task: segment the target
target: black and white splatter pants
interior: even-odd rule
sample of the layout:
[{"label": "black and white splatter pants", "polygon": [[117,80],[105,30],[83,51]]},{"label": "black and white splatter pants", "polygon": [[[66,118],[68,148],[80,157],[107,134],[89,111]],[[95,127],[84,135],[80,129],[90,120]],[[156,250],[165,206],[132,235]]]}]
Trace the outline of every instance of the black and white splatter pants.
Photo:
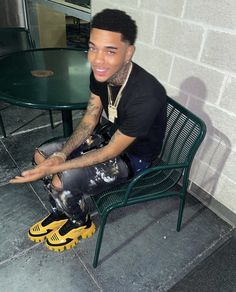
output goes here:
[{"label": "black and white splatter pants", "polygon": [[[96,165],[76,169],[68,170],[58,174],[62,184],[62,190],[59,191],[54,188],[52,184],[52,177],[48,177],[43,179],[45,186],[49,193],[49,200],[54,211],[62,212],[72,219],[77,221],[84,220],[88,212],[85,200],[85,195],[95,195],[113,186],[124,182],[133,175],[142,170],[146,169],[151,164],[142,160],[133,158],[130,165],[130,160],[127,155],[121,155],[117,157]],[[104,140],[101,136],[96,134],[92,136],[92,143],[87,141],[74,151],[71,154],[68,158],[68,160],[84,155],[84,153],[103,146]],[[66,140],[61,140],[45,144],[44,144],[37,149],[45,158],[56,152],[61,150]]]}]

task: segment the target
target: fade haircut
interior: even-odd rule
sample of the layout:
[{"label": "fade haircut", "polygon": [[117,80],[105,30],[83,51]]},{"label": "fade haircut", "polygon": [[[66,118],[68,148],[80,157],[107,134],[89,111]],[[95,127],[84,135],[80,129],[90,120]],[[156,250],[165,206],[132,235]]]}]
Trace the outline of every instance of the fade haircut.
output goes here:
[{"label": "fade haircut", "polygon": [[93,17],[91,24],[91,29],[95,28],[109,31],[121,33],[122,37],[122,41],[124,41],[129,42],[130,46],[134,44],[137,36],[137,26],[135,21],[128,15],[123,11],[115,9],[104,9]]}]

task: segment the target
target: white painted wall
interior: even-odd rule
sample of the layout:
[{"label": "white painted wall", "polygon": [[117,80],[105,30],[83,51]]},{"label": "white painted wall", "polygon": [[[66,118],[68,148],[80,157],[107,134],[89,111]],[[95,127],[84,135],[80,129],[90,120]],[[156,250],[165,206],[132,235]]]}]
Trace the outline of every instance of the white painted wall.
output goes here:
[{"label": "white painted wall", "polygon": [[92,15],[105,8],[116,8],[124,10],[136,20],[139,28],[139,35],[136,45],[135,61],[156,76],[165,86],[169,95],[173,97],[201,117],[206,122],[208,129],[207,136],[194,162],[191,174],[191,180],[236,214],[236,128],[236,80],[236,0],[131,0],[127,1],[121,0],[92,0]]}]

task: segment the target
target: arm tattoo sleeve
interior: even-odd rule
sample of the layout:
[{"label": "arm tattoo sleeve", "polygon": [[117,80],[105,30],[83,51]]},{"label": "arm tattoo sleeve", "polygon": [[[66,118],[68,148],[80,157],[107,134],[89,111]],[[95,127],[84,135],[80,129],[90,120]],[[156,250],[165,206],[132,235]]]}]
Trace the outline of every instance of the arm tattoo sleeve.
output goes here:
[{"label": "arm tattoo sleeve", "polygon": [[67,156],[75,149],[81,145],[92,133],[94,129],[98,122],[101,112],[101,108],[94,103],[94,101],[95,97],[91,96],[91,97],[88,104],[86,112],[84,116],[79,124],[71,136],[66,143],[62,150]]},{"label": "arm tattoo sleeve", "polygon": [[80,168],[98,164],[113,158],[115,157],[124,151],[135,139],[134,137],[122,137],[123,134],[122,134],[118,129],[112,137],[110,142],[106,145],[105,146],[95,150],[92,150],[79,157],[69,160],[68,160],[64,163],[60,164],[59,166],[55,166],[53,173],[55,173],[63,171],[70,169]]}]

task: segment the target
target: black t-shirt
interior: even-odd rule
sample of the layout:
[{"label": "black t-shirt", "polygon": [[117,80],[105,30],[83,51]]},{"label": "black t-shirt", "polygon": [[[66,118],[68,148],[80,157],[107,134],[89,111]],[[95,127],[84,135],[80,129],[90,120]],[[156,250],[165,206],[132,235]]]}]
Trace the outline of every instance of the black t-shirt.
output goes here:
[{"label": "black t-shirt", "polygon": [[[133,63],[133,67],[127,83],[123,91],[122,96],[117,109],[118,115],[114,123],[117,129],[125,135],[137,138],[134,143],[129,146],[126,152],[136,156],[147,161],[151,161],[160,153],[165,132],[166,124],[166,92],[164,88],[157,79],[135,63]],[[95,80],[93,73],[91,73],[90,80],[90,88],[91,92],[100,97],[105,112],[108,117],[108,99],[107,82],[99,82]],[[119,88],[115,88],[112,90],[117,92]]]}]

